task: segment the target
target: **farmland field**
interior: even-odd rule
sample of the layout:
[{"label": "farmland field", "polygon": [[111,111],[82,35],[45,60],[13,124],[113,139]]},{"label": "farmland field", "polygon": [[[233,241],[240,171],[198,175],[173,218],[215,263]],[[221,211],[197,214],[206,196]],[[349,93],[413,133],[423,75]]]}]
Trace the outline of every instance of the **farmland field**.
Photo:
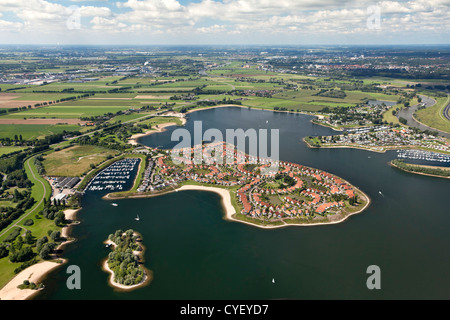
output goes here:
[{"label": "farmland field", "polygon": [[57,151],[45,156],[43,163],[47,176],[80,176],[91,169],[91,165],[95,166],[106,160],[108,156],[113,156],[117,154],[117,151],[95,146],[85,145],[81,146],[78,145]]},{"label": "farmland field", "polygon": [[48,135],[61,133],[65,131],[69,132],[72,131],[76,131],[80,129],[80,127],[76,125],[58,125],[36,124],[0,124],[0,138],[8,138],[13,139],[15,135],[22,135],[23,140],[28,140],[42,137]]},{"label": "farmland field", "polygon": [[129,110],[130,106],[124,105],[126,106],[102,105],[101,106],[95,105],[52,105],[47,107],[28,110],[3,116],[1,119],[9,119],[32,118],[58,118],[62,119],[67,118],[72,118],[78,119],[82,117],[99,116],[103,115],[107,113],[115,113],[121,111]]}]

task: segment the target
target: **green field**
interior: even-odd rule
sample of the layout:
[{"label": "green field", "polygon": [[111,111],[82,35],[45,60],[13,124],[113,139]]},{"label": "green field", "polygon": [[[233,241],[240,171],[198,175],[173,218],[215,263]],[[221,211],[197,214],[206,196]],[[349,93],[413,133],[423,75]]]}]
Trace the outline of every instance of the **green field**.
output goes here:
[{"label": "green field", "polygon": [[386,111],[383,115],[383,120],[388,122],[389,123],[398,124],[403,126],[399,121],[399,120],[396,116],[392,114],[392,111],[402,107],[402,105],[394,105]]},{"label": "green field", "polygon": [[142,118],[143,119],[144,119],[150,116],[155,113],[154,110],[153,112],[149,112],[133,113],[125,115],[122,115],[116,116],[107,122],[112,123],[114,123],[119,122],[119,121],[123,123],[129,121],[138,120]]},{"label": "green field", "polygon": [[450,96],[446,97],[448,98],[442,97],[436,99],[437,103],[434,106],[423,109],[416,112],[415,118],[419,121],[430,127],[449,133],[450,133],[450,123],[443,115],[443,110],[450,100]]},{"label": "green field", "polygon": [[96,166],[106,160],[109,156],[113,156],[117,154],[117,151],[96,146],[86,145],[76,145],[71,147],[58,151],[49,154],[44,157],[43,165],[48,176],[80,176],[92,169],[91,165]]},{"label": "green field", "polygon": [[74,131],[80,130],[81,127],[76,125],[61,125],[29,124],[2,124],[0,127],[0,138],[7,138],[14,139],[15,135],[22,135],[23,140],[28,140],[37,138],[41,138],[47,135],[62,133],[65,131],[69,132]]},{"label": "green field", "polygon": [[86,105],[82,106],[62,105],[53,105],[47,107],[27,110],[17,113],[7,115],[2,117],[4,119],[42,118],[59,119],[78,119],[81,117],[100,116],[109,113],[115,113],[121,111],[129,110],[131,108],[128,106],[98,106]]}]

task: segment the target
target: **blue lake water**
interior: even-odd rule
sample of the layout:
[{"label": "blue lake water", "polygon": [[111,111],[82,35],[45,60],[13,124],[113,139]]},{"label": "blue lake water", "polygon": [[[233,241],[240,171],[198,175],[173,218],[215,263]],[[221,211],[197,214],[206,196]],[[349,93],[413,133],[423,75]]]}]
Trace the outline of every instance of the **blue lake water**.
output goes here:
[{"label": "blue lake water", "polygon": [[[309,149],[302,141],[303,136],[337,134],[333,130],[312,124],[310,116],[239,108],[216,108],[190,114],[185,128],[192,133],[194,121],[202,121],[203,129],[216,128],[225,133],[227,129],[278,129],[280,136],[280,159],[294,162],[321,169],[340,176],[358,187],[370,197],[372,202],[367,210],[339,224],[309,227],[293,227],[271,230],[260,229],[248,225],[223,220],[223,209],[218,195],[210,192],[184,191],[152,198],[117,200],[117,208],[101,198],[102,192],[86,192],[78,219],[82,222],[71,230],[77,241],[65,247],[64,257],[70,261],[52,273],[45,283],[48,287],[36,299],[255,299],[450,299],[450,257],[450,212],[448,202],[450,184],[448,180],[405,173],[389,166],[388,162],[396,157],[395,151],[380,154],[356,149]],[[145,266],[154,273],[154,279],[148,286],[129,292],[117,292],[107,284],[108,275],[99,266],[109,251],[102,242],[117,229],[126,230],[130,227],[141,233],[146,247]],[[168,127],[167,131],[142,138],[140,142],[150,146],[172,148],[178,141],[171,141],[171,133],[178,127]],[[81,268],[82,290],[69,290],[66,286],[66,267],[73,263]],[[366,285],[367,267],[375,264],[381,269],[381,290],[369,290]],[[137,213],[141,221],[133,220]]]}]

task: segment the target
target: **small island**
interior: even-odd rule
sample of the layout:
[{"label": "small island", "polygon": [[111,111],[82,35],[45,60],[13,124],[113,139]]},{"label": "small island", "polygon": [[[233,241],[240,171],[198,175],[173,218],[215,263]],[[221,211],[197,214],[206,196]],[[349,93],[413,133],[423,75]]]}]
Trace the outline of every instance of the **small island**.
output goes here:
[{"label": "small island", "polygon": [[106,247],[110,247],[114,250],[109,253],[108,257],[105,261],[103,266],[106,271],[111,273],[110,284],[116,288],[128,290],[143,286],[149,283],[151,277],[150,272],[142,264],[144,248],[140,243],[141,241],[141,236],[131,229],[124,232],[121,230],[116,230],[115,234],[110,234],[107,241],[105,243]]}]

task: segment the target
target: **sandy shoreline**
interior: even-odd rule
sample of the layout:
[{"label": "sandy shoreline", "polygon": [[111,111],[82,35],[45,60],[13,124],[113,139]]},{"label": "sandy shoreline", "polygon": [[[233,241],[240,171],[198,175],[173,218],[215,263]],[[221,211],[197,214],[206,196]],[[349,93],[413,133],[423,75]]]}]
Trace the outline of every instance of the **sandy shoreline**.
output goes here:
[{"label": "sandy shoreline", "polygon": [[314,226],[340,223],[344,221],[352,215],[359,213],[363,211],[368,207],[371,202],[369,197],[364,193],[360,190],[354,187],[363,196],[365,201],[367,201],[366,205],[362,208],[354,213],[348,214],[343,218],[339,220],[335,221],[326,222],[310,223],[286,223],[282,225],[272,225],[266,226],[253,223],[237,219],[233,216],[236,212],[234,206],[232,205],[230,191],[226,189],[221,188],[204,186],[192,185],[185,185],[180,188],[175,190],[179,191],[190,190],[209,191],[218,193],[222,198],[222,202],[224,206],[225,210],[225,219],[230,221],[234,221],[265,229],[270,229],[286,227],[293,226]]},{"label": "sandy shoreline", "polygon": [[125,198],[145,198],[154,197],[174,192],[191,190],[198,191],[207,191],[214,192],[220,195],[222,199],[222,204],[225,210],[225,214],[224,219],[227,220],[247,224],[256,227],[266,229],[271,229],[295,226],[314,226],[335,224],[343,222],[351,216],[362,212],[370,205],[371,201],[370,197],[354,186],[355,190],[363,197],[366,202],[365,206],[356,212],[346,214],[343,218],[335,221],[310,223],[286,223],[279,225],[262,225],[250,222],[235,218],[236,211],[233,205],[232,206],[230,191],[224,188],[206,186],[196,185],[183,185],[182,187],[172,190],[156,194],[144,194],[140,195],[138,194],[129,196],[113,198],[108,194],[103,198],[109,200]]},{"label": "sandy shoreline", "polygon": [[176,189],[176,191],[195,190],[205,191],[209,191],[214,192],[218,194],[222,197],[222,203],[225,209],[225,218],[228,220],[233,220],[239,221],[235,219],[234,220],[233,216],[236,212],[236,211],[233,205],[232,206],[230,191],[226,189],[222,188],[215,187],[211,187],[195,185],[185,185],[180,188]]},{"label": "sandy shoreline", "polygon": [[[151,278],[151,271],[144,267],[143,266],[145,276],[143,280],[139,283],[134,285],[129,286],[118,283],[114,281],[114,272],[109,268],[108,263],[108,258],[105,258],[102,264],[102,267],[104,271],[110,274],[108,283],[114,288],[126,291],[132,290],[146,285],[150,282]],[[116,245],[114,242],[108,239],[104,243],[105,245],[109,245],[115,247]],[[141,259],[144,252],[145,248],[143,248],[143,251],[138,253],[134,253],[137,254]]]},{"label": "sandy shoreline", "polygon": [[[158,125],[158,128],[149,130],[143,133],[136,134],[131,136],[127,142],[133,145],[139,145],[139,143],[137,141],[139,138],[150,135],[155,133],[159,133],[165,131],[165,128],[171,126],[175,126],[178,124],[174,122],[170,122],[166,123]],[[184,118],[179,118],[183,120],[182,121],[183,125],[184,125],[186,121]]]},{"label": "sandy shoreline", "polygon": [[[55,258],[61,262],[49,261],[42,261],[27,268],[18,274],[0,290],[0,300],[26,300],[31,298],[40,290],[24,289],[20,289],[16,287],[21,284],[26,280],[39,284],[47,274],[65,263],[66,259]],[[66,209],[64,212],[67,220],[73,221],[77,213],[80,209],[72,210],[74,209]],[[69,229],[73,224],[71,224],[61,229],[61,237],[68,239]],[[73,240],[66,240],[57,247],[56,250],[60,250],[64,246]]]}]

